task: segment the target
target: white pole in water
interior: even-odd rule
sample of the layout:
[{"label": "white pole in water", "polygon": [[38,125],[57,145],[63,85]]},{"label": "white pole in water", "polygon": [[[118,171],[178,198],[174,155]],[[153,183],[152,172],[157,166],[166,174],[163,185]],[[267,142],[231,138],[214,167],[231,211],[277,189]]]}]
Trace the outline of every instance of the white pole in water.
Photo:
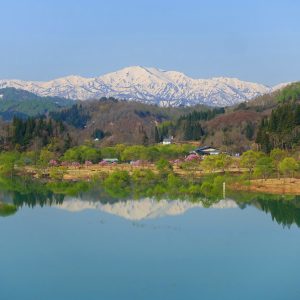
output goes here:
[{"label": "white pole in water", "polygon": [[223,199],[227,198],[226,197],[226,184],[227,183],[223,182]]}]

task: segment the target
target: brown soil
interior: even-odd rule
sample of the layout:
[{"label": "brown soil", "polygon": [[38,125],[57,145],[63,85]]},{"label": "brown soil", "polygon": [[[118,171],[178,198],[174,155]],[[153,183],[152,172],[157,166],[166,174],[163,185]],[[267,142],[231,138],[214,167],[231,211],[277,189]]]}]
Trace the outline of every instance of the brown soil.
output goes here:
[{"label": "brown soil", "polygon": [[300,179],[290,178],[286,178],[284,179],[274,179],[260,180],[262,179],[256,180],[251,180],[251,184],[248,186],[236,183],[231,185],[231,188],[233,188],[236,190],[252,191],[257,192],[273,194],[283,194],[296,195],[300,195]]},{"label": "brown soil", "polygon": [[222,114],[207,122],[207,126],[215,130],[217,129],[221,129],[225,126],[229,127],[232,126],[238,126],[245,122],[251,121],[252,122],[256,121],[260,119],[260,113],[258,113],[254,111],[236,111],[226,114]]}]

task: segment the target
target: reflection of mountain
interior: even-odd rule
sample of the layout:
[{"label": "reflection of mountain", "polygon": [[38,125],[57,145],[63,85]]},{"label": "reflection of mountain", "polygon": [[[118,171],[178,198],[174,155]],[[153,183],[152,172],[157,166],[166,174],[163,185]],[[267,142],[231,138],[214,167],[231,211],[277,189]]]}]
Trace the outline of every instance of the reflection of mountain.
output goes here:
[{"label": "reflection of mountain", "polygon": [[[170,201],[166,200],[162,200],[158,201],[153,199],[146,198],[141,200],[130,200],[122,202],[110,203],[103,204],[100,202],[89,202],[76,199],[67,199],[60,205],[55,207],[73,212],[76,212],[88,209],[93,209],[98,210],[112,214],[131,220],[138,220],[156,218],[166,216],[179,215],[184,213],[191,208],[202,207],[204,205],[200,202],[195,203],[186,201],[174,200]],[[223,200],[210,206],[212,208],[236,208],[237,204],[232,200]]]}]

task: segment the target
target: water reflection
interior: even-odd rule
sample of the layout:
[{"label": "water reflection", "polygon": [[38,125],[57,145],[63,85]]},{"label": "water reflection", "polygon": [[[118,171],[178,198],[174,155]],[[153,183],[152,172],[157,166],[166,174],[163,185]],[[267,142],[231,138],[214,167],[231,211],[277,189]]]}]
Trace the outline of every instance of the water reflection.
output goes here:
[{"label": "water reflection", "polygon": [[48,183],[28,180],[21,178],[14,178],[13,180],[5,178],[0,178],[0,216],[8,216],[17,212],[19,207],[51,206],[72,212],[76,212],[88,209],[98,210],[119,216],[126,219],[139,221],[145,219],[179,215],[184,213],[191,209],[196,208],[208,207],[213,208],[234,208],[238,207],[244,209],[250,206],[259,209],[272,217],[272,220],[286,227],[290,227],[293,223],[300,227],[300,196],[285,196],[267,195],[248,193],[237,193],[231,192],[227,194],[231,199],[222,200],[220,196],[209,197],[205,196],[191,197],[184,195],[180,198],[175,198],[174,195],[166,195],[163,197],[149,197],[141,195],[137,200],[127,196],[121,199],[113,197],[103,189],[99,183],[75,182],[77,183]]},{"label": "water reflection", "polygon": [[[283,227],[290,227],[293,223],[300,227],[300,202],[299,195],[293,198],[287,199],[280,196],[258,196],[253,199],[246,204],[253,206],[263,211],[267,214],[271,215],[273,221],[275,221],[279,224],[283,225]],[[245,203],[240,204],[241,208],[245,206]]]},{"label": "water reflection", "polygon": [[[122,217],[126,219],[138,221],[145,219],[152,219],[160,217],[180,215],[193,208],[203,208],[204,206],[201,201],[195,202],[180,200],[157,200],[150,198],[144,198],[146,199],[121,201],[113,203],[101,203],[101,201],[93,202],[86,201],[79,199],[66,199],[62,204],[57,206],[58,208],[73,212],[77,212],[89,209],[99,210],[108,213]],[[211,205],[211,208],[234,208],[238,207],[235,201],[231,200],[222,200]]]}]

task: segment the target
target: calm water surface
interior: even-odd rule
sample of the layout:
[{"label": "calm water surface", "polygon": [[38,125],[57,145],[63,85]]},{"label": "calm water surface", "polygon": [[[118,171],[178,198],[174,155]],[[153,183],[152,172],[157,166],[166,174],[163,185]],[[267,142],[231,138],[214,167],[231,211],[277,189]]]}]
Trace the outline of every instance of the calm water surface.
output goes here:
[{"label": "calm water surface", "polygon": [[[247,205],[228,199],[214,204],[209,208],[203,208],[201,202],[174,201],[146,199],[106,202],[101,202],[99,197],[89,195],[88,199],[82,197],[67,197],[58,204],[28,205],[26,198],[15,214],[5,217],[0,217],[0,267],[0,300],[21,299],[25,300],[128,299],[257,299],[300,299],[299,271],[300,267],[300,230],[298,226],[300,217],[300,202],[296,199],[286,206],[284,202],[272,201],[254,201]],[[11,196],[4,193],[1,197],[7,202],[14,202]]]}]

